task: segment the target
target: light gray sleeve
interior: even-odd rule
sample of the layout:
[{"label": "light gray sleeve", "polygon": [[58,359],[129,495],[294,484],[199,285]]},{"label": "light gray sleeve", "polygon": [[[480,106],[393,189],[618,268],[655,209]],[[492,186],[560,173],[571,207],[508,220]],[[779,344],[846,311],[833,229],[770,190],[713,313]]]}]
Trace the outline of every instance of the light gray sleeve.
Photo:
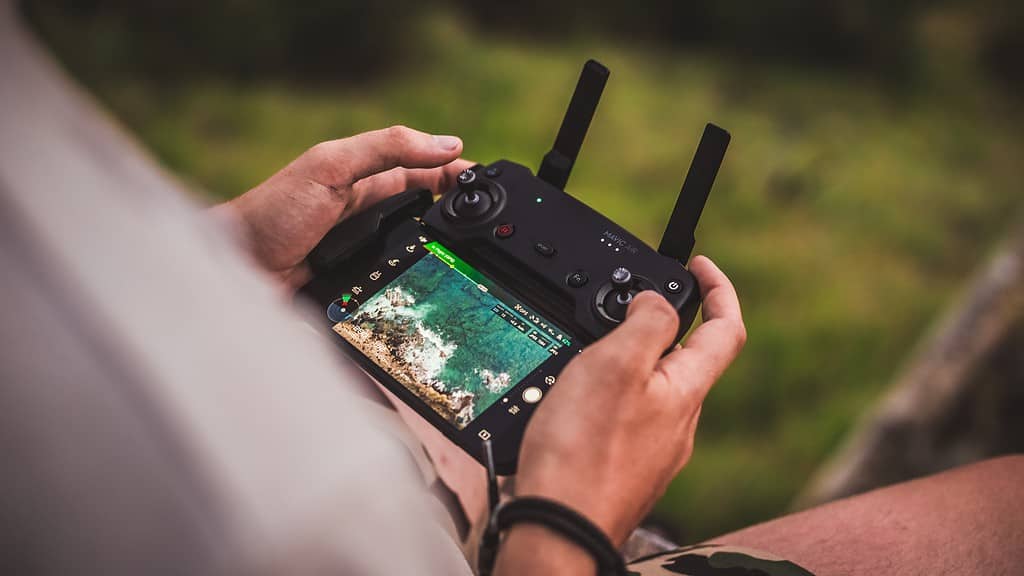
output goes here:
[{"label": "light gray sleeve", "polygon": [[152,574],[321,573],[368,574],[470,574],[469,568],[431,500],[395,421],[357,391],[358,373],[300,321],[297,313],[190,201],[62,75],[15,21],[9,1],[0,4],[0,186],[0,407],[0,449],[5,460],[0,482],[0,573]]}]

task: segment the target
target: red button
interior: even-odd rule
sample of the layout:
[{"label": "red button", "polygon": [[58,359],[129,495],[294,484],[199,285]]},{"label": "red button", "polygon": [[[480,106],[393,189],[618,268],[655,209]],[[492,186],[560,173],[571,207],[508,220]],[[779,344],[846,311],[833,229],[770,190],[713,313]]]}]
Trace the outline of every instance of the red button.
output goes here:
[{"label": "red button", "polygon": [[499,238],[506,238],[511,237],[514,232],[514,225],[506,223],[498,225],[495,229],[495,235]]}]

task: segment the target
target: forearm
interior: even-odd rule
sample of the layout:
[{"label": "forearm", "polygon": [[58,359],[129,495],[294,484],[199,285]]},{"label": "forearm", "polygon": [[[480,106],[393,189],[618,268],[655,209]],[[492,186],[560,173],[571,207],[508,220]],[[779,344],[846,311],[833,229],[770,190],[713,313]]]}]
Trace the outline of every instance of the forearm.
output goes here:
[{"label": "forearm", "polygon": [[596,564],[587,551],[556,533],[542,526],[533,524],[518,524],[510,529],[506,534],[497,557],[495,576],[509,576],[523,574],[556,574],[593,576],[596,572]]}]

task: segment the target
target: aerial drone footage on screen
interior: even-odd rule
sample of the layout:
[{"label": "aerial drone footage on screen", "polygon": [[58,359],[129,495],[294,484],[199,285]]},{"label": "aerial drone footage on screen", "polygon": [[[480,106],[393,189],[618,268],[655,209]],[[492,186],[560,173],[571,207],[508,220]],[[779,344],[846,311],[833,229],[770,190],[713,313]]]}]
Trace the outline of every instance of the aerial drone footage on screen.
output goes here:
[{"label": "aerial drone footage on screen", "polygon": [[424,246],[428,253],[360,305],[349,293],[344,295],[336,305],[341,313],[333,330],[421,399],[456,428],[462,429],[548,359],[572,343],[566,333],[535,313],[437,242],[430,242]]}]

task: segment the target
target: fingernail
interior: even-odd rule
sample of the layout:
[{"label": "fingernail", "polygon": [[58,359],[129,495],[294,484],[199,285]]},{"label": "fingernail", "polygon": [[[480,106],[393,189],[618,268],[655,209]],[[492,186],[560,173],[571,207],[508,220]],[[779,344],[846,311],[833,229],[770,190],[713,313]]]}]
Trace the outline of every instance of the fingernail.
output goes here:
[{"label": "fingernail", "polygon": [[462,141],[458,137],[447,135],[434,135],[433,138],[436,144],[443,150],[454,150],[458,148]]}]

